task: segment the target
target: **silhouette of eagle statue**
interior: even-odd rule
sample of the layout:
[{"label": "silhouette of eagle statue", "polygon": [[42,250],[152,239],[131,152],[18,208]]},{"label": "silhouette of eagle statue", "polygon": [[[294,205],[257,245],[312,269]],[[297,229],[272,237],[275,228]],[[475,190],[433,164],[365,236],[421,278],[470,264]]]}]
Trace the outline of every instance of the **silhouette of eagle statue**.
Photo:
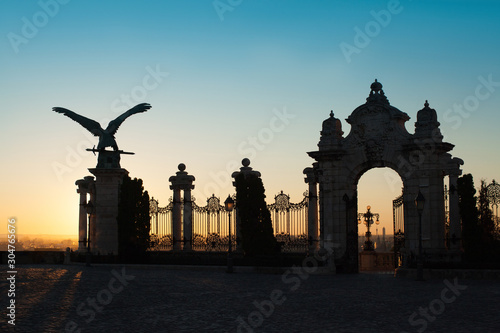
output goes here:
[{"label": "silhouette of eagle statue", "polygon": [[97,150],[103,151],[105,147],[112,147],[114,151],[118,151],[118,147],[114,135],[117,131],[120,125],[130,116],[137,113],[145,112],[151,108],[151,105],[147,103],[142,103],[135,106],[118,117],[109,123],[106,129],[103,129],[98,122],[80,115],[67,109],[60,107],[52,107],[54,112],[61,113],[75,121],[91,132],[94,136],[98,136],[99,140]]}]

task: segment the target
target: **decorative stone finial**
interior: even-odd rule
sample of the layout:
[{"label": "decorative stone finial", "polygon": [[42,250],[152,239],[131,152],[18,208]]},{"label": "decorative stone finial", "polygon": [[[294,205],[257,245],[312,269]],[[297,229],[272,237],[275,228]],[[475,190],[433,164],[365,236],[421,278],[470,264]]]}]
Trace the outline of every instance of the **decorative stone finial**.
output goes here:
[{"label": "decorative stone finial", "polygon": [[334,117],[333,109],[330,111],[330,117],[323,121],[320,141],[318,145],[321,149],[329,149],[336,145],[340,143],[343,138],[343,134],[342,127],[340,120]]},{"label": "decorative stone finial", "polygon": [[375,79],[375,80],[371,85],[371,87],[370,85],[372,91],[376,92],[380,92],[381,91],[383,86],[382,85],[381,83],[377,81],[377,79]]},{"label": "decorative stone finial", "polygon": [[370,85],[371,91],[369,96],[367,99],[367,103],[376,103],[389,104],[389,102],[382,89],[382,84],[375,79],[375,81]]},{"label": "decorative stone finial", "polygon": [[189,175],[188,172],[185,172],[186,166],[183,162],[178,165],[178,170],[175,175],[170,177],[168,181],[172,183],[169,189],[184,189],[182,190],[190,189],[194,189],[194,185],[192,184],[195,179],[194,175]]},{"label": "decorative stone finial", "polygon": [[417,121],[415,124],[415,136],[419,138],[426,137],[432,138],[436,141],[441,141],[443,137],[440,132],[439,128],[440,124],[437,118],[437,111],[429,107],[428,99],[424,104],[424,108],[417,112]]},{"label": "decorative stone finial", "polygon": [[[250,161],[247,157],[242,160],[242,167],[240,167],[240,171],[236,171],[231,174],[231,177],[235,179],[239,174],[243,174],[245,178],[246,177],[261,177],[261,176],[260,172],[252,170],[252,168],[248,166],[250,165]],[[236,186],[236,182],[233,182],[233,185]]]}]

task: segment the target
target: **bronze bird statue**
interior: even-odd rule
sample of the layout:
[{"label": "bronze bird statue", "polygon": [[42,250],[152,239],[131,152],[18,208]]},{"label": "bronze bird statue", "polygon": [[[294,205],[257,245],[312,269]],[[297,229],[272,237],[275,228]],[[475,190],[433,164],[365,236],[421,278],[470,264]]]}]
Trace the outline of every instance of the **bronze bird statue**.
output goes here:
[{"label": "bronze bird statue", "polygon": [[118,151],[118,147],[114,135],[117,131],[120,125],[130,116],[137,113],[145,112],[151,108],[151,105],[147,103],[142,103],[135,106],[118,117],[109,123],[105,130],[104,130],[98,122],[80,115],[67,109],[60,107],[53,107],[52,110],[56,112],[61,113],[75,121],[91,132],[94,136],[98,136],[99,140],[97,150],[102,151],[107,147],[112,147],[114,151]]}]

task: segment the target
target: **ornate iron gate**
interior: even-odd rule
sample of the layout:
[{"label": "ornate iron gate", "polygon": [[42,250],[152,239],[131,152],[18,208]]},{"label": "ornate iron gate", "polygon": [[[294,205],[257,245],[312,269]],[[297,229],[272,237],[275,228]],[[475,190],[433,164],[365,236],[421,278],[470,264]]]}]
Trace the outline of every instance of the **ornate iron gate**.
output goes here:
[{"label": "ornate iron gate", "polygon": [[266,206],[270,209],[274,233],[277,240],[281,245],[282,252],[307,252],[309,244],[308,239],[308,210],[307,212],[308,203],[307,192],[304,193],[304,197],[302,201],[295,204],[290,202],[290,197],[282,192],[275,196],[275,203]]},{"label": "ornate iron gate", "polygon": [[[198,206],[194,201],[193,204],[193,250],[202,251],[228,251],[229,245],[229,218],[228,213],[223,205],[220,204],[220,199],[214,195],[207,200],[207,205],[203,207]],[[236,248],[235,223],[236,210],[231,221],[231,237],[232,247]],[[233,200],[236,198],[233,194]]]},{"label": "ornate iron gate", "polygon": [[405,246],[404,220],[404,211],[403,207],[404,203],[403,198],[403,193],[400,196],[393,200],[393,220],[394,242],[394,261],[395,269],[403,264],[403,255],[401,251]]},{"label": "ornate iron gate", "polygon": [[172,232],[172,211],[173,205],[172,198],[169,199],[169,204],[164,207],[159,207],[159,202],[153,196],[150,200],[150,208],[151,226],[150,233],[151,245],[150,250],[154,251],[165,250],[172,250],[173,243]]}]

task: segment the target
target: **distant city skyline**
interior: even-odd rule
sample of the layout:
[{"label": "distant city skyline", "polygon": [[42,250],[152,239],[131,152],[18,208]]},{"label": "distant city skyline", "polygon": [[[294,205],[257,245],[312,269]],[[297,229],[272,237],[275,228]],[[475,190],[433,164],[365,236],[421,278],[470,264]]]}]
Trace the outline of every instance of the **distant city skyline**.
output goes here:
[{"label": "distant city skyline", "polygon": [[[128,2],[124,3],[60,1],[2,2],[0,6],[0,33],[3,111],[0,116],[3,163],[0,168],[3,177],[1,214],[5,222],[15,216],[19,234],[78,234],[78,198],[75,181],[90,174],[87,169],[95,167],[98,159],[85,149],[97,145],[98,140],[78,125],[51,111],[52,107],[64,107],[100,122],[102,126],[136,104],[148,102],[152,109],[125,122],[116,136],[122,150],[135,152],[134,156],[122,156],[121,163],[131,177],[143,178],[145,189],[165,207],[171,194],[168,178],[176,173],[178,163],[185,163],[187,172],[196,177],[193,194],[200,206],[213,193],[222,199],[235,192],[229,175],[240,168],[242,158],[250,157],[251,167],[261,172],[269,205],[280,191],[290,195],[292,202],[300,202],[307,188],[302,171],[314,162],[306,153],[317,149],[322,124],[332,110],[342,124],[345,138],[351,129],[345,120],[356,107],[364,103],[374,79],[379,79],[391,104],[411,116],[405,127],[412,134],[417,113],[427,101],[437,112],[443,140],[456,145],[450,154],[464,160],[463,173],[472,173],[477,188],[481,180],[500,180],[497,144],[499,140],[500,72],[499,3],[488,1],[360,1],[354,2],[246,1],[220,7],[213,0],[187,4],[179,1]],[[392,231],[392,200],[401,193],[401,179],[395,171],[385,168],[370,170],[359,179],[358,212],[364,212],[368,204],[381,215],[380,228]]]}]

